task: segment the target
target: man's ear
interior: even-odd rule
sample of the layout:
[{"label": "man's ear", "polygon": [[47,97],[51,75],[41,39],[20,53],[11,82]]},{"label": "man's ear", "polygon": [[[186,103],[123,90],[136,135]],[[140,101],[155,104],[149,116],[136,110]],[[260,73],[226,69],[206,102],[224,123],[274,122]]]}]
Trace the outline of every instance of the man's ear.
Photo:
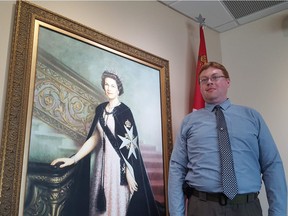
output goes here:
[{"label": "man's ear", "polygon": [[231,82],[230,78],[227,78],[226,80],[229,86],[230,86],[230,82]]}]

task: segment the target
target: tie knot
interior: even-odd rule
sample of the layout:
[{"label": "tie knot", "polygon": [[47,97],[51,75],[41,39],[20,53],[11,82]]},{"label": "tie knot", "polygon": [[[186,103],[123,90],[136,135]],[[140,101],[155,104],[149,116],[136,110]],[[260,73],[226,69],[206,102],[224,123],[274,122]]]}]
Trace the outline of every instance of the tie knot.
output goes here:
[{"label": "tie knot", "polygon": [[220,105],[216,105],[213,109],[213,111],[221,110],[221,106]]}]

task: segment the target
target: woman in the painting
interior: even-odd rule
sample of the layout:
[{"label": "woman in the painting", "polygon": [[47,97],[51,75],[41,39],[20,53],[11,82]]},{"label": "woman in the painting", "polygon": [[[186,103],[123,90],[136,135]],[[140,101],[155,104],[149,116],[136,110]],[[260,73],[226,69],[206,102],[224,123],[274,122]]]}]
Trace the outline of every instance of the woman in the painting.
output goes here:
[{"label": "woman in the painting", "polygon": [[52,161],[51,166],[61,162],[60,168],[75,164],[96,149],[96,154],[94,158],[90,180],[89,215],[130,216],[155,216],[159,215],[143,162],[139,147],[137,130],[132,113],[129,107],[119,101],[119,96],[124,92],[121,80],[114,72],[104,71],[102,75],[102,80],[101,84],[109,101],[97,106],[95,116],[89,133],[86,141],[77,153],[73,157],[67,158],[60,158]]}]

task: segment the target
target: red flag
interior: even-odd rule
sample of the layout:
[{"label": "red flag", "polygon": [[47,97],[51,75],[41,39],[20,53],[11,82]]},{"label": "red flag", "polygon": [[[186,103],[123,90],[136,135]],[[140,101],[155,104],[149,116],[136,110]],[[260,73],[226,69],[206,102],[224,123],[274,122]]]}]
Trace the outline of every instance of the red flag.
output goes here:
[{"label": "red flag", "polygon": [[194,98],[193,102],[192,111],[200,109],[204,107],[205,103],[202,96],[200,91],[199,78],[199,74],[200,70],[203,65],[203,64],[207,63],[208,59],[207,58],[206,47],[204,34],[203,27],[200,23],[200,43],[199,48],[197,65],[196,72],[195,87],[194,94]]}]

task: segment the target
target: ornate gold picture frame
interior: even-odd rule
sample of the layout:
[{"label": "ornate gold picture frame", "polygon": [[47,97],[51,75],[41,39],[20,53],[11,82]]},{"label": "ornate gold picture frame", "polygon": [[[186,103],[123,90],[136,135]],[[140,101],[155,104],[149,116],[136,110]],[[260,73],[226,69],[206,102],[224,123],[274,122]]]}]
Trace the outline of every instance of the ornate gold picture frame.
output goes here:
[{"label": "ornate gold picture frame", "polygon": [[79,180],[75,180],[74,171],[81,169],[81,164],[77,164],[68,169],[53,168],[50,163],[54,157],[69,156],[77,151],[85,140],[93,119],[96,106],[106,101],[101,86],[101,75],[104,70],[114,71],[122,80],[125,91],[121,100],[130,107],[137,125],[139,144],[146,170],[155,200],[161,210],[161,215],[168,215],[167,206],[167,193],[168,165],[172,148],[172,134],[169,79],[169,62],[166,60],[108,36],[95,30],[64,17],[25,1],[18,1],[16,7],[10,62],[0,156],[1,173],[0,178],[0,209],[1,215],[27,215],[31,214],[60,215],[68,202],[66,197],[72,197],[73,189]]}]

